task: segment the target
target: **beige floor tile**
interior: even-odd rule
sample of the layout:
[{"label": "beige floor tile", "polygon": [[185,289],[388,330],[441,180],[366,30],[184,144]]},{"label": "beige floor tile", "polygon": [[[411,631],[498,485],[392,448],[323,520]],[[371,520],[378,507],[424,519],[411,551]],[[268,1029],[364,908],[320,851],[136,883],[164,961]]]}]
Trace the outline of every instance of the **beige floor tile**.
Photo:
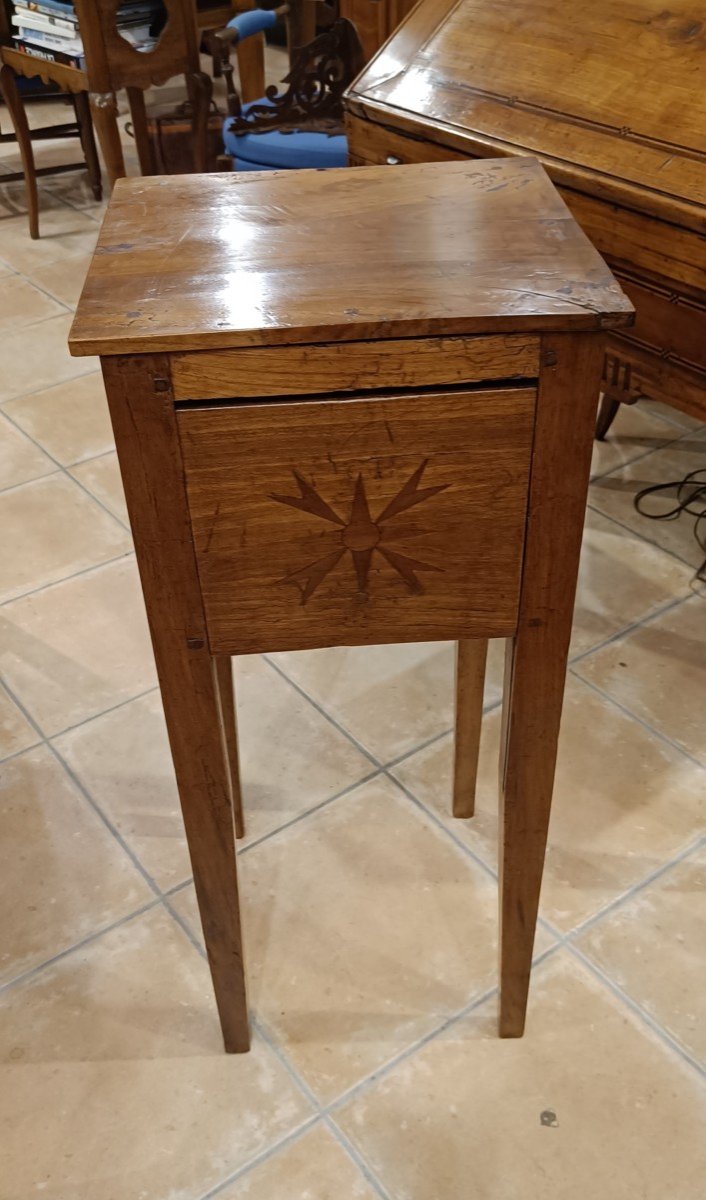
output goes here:
[{"label": "beige floor tile", "polygon": [[62,303],[72,308],[76,306],[83,287],[92,257],[92,251],[68,257],[41,267],[37,267],[27,272],[29,280]]},{"label": "beige floor tile", "polygon": [[324,1126],[318,1125],[299,1139],[249,1171],[235,1183],[218,1193],[218,1200],[376,1200],[378,1195],[345,1151]]},{"label": "beige floor tile", "polygon": [[0,760],[35,745],[39,741],[39,737],[18,707],[10,697],[0,683]]},{"label": "beige floor tile", "polygon": [[96,504],[73,482],[60,473],[10,490],[0,494],[0,525],[6,538],[3,553],[0,559],[0,599],[7,599],[57,581],[79,571],[126,553],[131,549],[131,537],[114,519]]},{"label": "beige floor tile", "polygon": [[3,371],[0,380],[0,401],[41,390],[65,380],[95,371],[98,362],[93,357],[73,358],[69,355],[67,341],[72,319],[72,313],[66,313],[28,327],[8,332],[3,338]]},{"label": "beige floor tile", "polygon": [[[567,932],[634,885],[692,841],[702,829],[706,792],[702,770],[570,676],[567,686],[541,908],[544,916]],[[497,862],[497,766],[500,714],[498,710],[486,718],[481,747],[476,815],[467,821],[451,818],[451,738],[435,744],[394,769],[401,782],[430,807],[492,867]]]},{"label": "beige floor tile", "polygon": [[570,655],[582,653],[676,598],[680,594],[687,596],[693,570],[599,513],[588,511],[585,526]]},{"label": "beige floor tile", "polygon": [[590,975],[561,955],[538,969],[533,984],[529,1028],[523,1040],[498,1040],[494,1035],[494,1013],[488,1004],[429,1044],[337,1114],[336,1119],[365,1156],[390,1196],[413,1200],[458,1200],[462,1197],[481,1197],[493,1200],[582,1200],[602,1196],[615,1200],[662,1200],[666,1196],[695,1200],[702,1196],[706,1157],[703,1123],[706,1118],[706,1095],[696,1075]]},{"label": "beige floor tile", "polygon": [[131,912],[152,898],[152,893],[133,864],[47,748],[41,745],[0,765],[0,823],[3,829],[0,838],[0,887],[3,930],[0,958],[0,981],[5,982],[53,956],[89,934]]},{"label": "beige floor tile", "polygon": [[131,556],[13,601],[0,609],[0,671],[48,737],[97,714],[156,685],[157,681],[136,563]]},{"label": "beige floor tile", "polygon": [[57,471],[56,464],[36,446],[0,412],[0,490],[18,485]]},{"label": "beige floor tile", "polygon": [[653,883],[607,915],[578,940],[578,946],[606,972],[692,1054],[706,1064],[706,996],[702,987],[695,986],[703,974],[703,951],[706,944],[706,847],[670,869]]},{"label": "beige floor tile", "polygon": [[129,520],[117,456],[114,450],[102,456],[91,459],[72,468],[70,473],[118,519],[129,525]]},{"label": "beige floor tile", "polygon": [[227,1055],[223,1051],[207,966],[170,917],[159,908],[115,929],[5,995],[0,1028],[0,1048],[6,1083],[0,1094],[0,1121],[4,1133],[3,1200],[22,1200],[39,1194],[46,1200],[138,1200],[195,1200],[310,1118],[310,1108],[273,1054],[256,1038],[248,1055]]},{"label": "beige floor tile", "polygon": [[706,685],[706,598],[696,594],[685,602],[578,663],[577,672],[612,696],[632,712],[706,764],[706,724],[704,720],[703,701]]},{"label": "beige floor tile", "polygon": [[645,407],[640,401],[637,405],[622,405],[612,425],[606,441],[594,441],[592,461],[592,475],[601,475],[649,452],[680,436],[681,429],[676,429],[659,414]]},{"label": "beige floor tile", "polygon": [[[589,489],[589,503],[601,512],[616,519],[649,540],[697,567],[703,562],[704,556],[694,537],[694,518],[683,514],[678,520],[662,521],[651,520],[636,511],[633,503],[634,497],[642,488],[656,484],[682,480],[689,472],[706,467],[706,439],[702,432],[696,432],[637,461],[616,472],[594,482]],[[673,492],[666,500],[650,498],[648,511],[662,512],[675,505]]]},{"label": "beige floor tile", "polygon": [[[364,777],[371,765],[272,669],[258,659],[243,659],[238,664],[237,683],[242,774],[247,838],[251,841],[271,831]],[[58,747],[117,826],[144,865],[163,887],[170,887],[191,874],[159,695],[150,694],[58,739]]]},{"label": "beige floor tile", "polygon": [[104,454],[113,449],[113,437],[102,378],[100,372],[93,372],[45,390],[5,402],[2,408],[14,421],[63,465],[72,465],[84,459]]},{"label": "beige floor tile", "polygon": [[686,430],[699,430],[704,428],[704,421],[682,412],[673,406],[649,399],[642,399],[639,403],[639,407],[658,416],[662,419]]},{"label": "beige floor tile", "polygon": [[[417,643],[399,645],[348,647],[277,654],[272,657],[289,677],[328,712],[381,762],[387,762],[451,727],[453,720],[453,646],[449,643]],[[501,691],[504,643],[496,640],[490,646],[485,696],[488,703],[498,700]]]},{"label": "beige floor tile", "polygon": [[0,284],[0,331],[4,332],[17,328],[21,328],[65,312],[65,307],[20,275],[7,275]]},{"label": "beige floor tile", "polygon": [[109,201],[107,183],[105,173],[103,179],[104,195],[101,201],[96,201],[86,172],[78,172],[69,174],[52,176],[42,179],[41,188],[42,192],[49,195],[57,201],[64,202],[75,208],[85,210],[88,215],[95,219],[100,219],[105,211]]},{"label": "beige floor tile", "polygon": [[43,189],[41,198],[40,219],[40,237],[37,241],[30,238],[27,219],[24,215],[0,221],[0,257],[18,272],[30,272],[34,269],[40,269],[55,261],[94,251],[99,226],[88,215],[55,200]]},{"label": "beige floor tile", "polygon": [[[496,885],[388,781],[375,780],[240,857],[242,912],[251,1003],[319,1098],[327,1103],[496,983]],[[194,892],[190,889],[176,897],[180,914],[198,929]]]}]

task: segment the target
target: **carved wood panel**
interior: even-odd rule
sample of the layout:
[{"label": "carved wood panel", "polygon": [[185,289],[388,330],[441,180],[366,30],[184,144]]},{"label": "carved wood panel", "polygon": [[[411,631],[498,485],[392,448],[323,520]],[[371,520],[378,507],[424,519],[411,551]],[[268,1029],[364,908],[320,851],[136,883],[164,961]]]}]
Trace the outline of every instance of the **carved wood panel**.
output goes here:
[{"label": "carved wood panel", "polygon": [[218,652],[293,649],[324,644],[351,644],[511,634],[515,626],[535,397],[535,390],[527,387],[359,399],[181,409],[178,416],[191,514],[211,648]]}]

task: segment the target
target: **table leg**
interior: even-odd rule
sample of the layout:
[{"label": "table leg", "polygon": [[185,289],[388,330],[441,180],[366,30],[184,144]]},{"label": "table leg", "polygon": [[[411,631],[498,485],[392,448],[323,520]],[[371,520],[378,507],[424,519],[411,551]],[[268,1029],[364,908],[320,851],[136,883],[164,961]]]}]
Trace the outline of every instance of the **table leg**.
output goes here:
[{"label": "table leg", "polygon": [[226,1049],[238,1053],[250,1048],[240,923],[231,786],[222,728],[217,663],[209,651],[193,544],[167,358],[146,355],[103,359],[103,369],[148,616],[206,946]]},{"label": "table leg", "polygon": [[236,709],[231,657],[218,655],[215,661],[227,758],[229,765],[236,837],[241,839],[244,835],[244,821],[240,775]]},{"label": "table leg", "polygon": [[147,176],[158,173],[155,167],[151,143],[149,137],[147,116],[143,89],[136,87],[127,87],[127,92],[132,121],[134,138],[142,175]]},{"label": "table leg", "polygon": [[31,239],[39,239],[39,221],[38,196],[34,158],[30,132],[25,110],[17,85],[14,72],[9,65],[5,64],[0,68],[0,89],[11,119],[21,156],[28,212],[30,235]]},{"label": "table leg", "polygon": [[590,465],[595,407],[602,357],[600,338],[563,334],[542,339],[543,374],[538,393],[533,457],[517,632],[507,651],[500,761],[501,822],[500,839],[501,988],[500,1036],[521,1036],[524,1029],[528,987],[556,761],[557,746]]},{"label": "table leg", "polygon": [[483,697],[488,643],[486,639],[466,640],[456,642],[455,689],[456,704],[454,758],[453,815],[459,818],[473,817],[474,812],[477,771],[483,708]]},{"label": "table leg", "polygon": [[88,95],[85,91],[76,93],[73,97],[73,102],[80,134],[80,138],[86,162],[90,185],[95,199],[100,202],[102,195],[101,167],[97,151]]},{"label": "table leg", "polygon": [[118,112],[116,99],[114,93],[90,93],[89,99],[93,121],[102,152],[111,190],[117,178],[125,177],[126,173],[122,145],[117,120]]}]

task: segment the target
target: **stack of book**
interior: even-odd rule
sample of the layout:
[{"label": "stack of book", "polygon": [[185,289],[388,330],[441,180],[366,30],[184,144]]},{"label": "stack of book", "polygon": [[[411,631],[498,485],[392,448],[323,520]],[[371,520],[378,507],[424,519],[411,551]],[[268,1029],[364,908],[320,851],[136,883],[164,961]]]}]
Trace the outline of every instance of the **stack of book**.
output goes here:
[{"label": "stack of book", "polygon": [[[78,20],[72,0],[14,0],[12,17],[13,43],[16,48],[35,57],[79,68],[85,68],[85,60]],[[159,8],[158,0],[128,0],[119,7],[117,22],[120,34],[130,43],[140,50],[150,50],[154,45],[154,38],[150,36],[150,27]]]}]

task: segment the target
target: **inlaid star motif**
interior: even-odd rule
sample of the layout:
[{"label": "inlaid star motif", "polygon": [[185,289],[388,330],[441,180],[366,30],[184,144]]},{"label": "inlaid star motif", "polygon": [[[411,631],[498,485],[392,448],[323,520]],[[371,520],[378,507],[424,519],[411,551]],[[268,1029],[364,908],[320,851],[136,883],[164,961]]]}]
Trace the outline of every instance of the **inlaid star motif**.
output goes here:
[{"label": "inlaid star motif", "polygon": [[367,595],[370,568],[374,553],[381,555],[412,592],[422,592],[423,588],[417,576],[418,572],[440,572],[442,568],[410,557],[388,547],[387,542],[394,531],[388,529],[388,523],[402,513],[445,490],[449,484],[420,489],[419,484],[428,463],[427,458],[373,521],[371,515],[362,474],[357,476],[348,521],[341,518],[297,470],[292,471],[300,492],[299,497],[271,494],[273,500],[308,513],[340,528],[340,546],[324,557],[313,562],[278,581],[296,586],[300,592],[302,605],[307,602],[345,554],[350,553],[355,571],[359,592]]}]

